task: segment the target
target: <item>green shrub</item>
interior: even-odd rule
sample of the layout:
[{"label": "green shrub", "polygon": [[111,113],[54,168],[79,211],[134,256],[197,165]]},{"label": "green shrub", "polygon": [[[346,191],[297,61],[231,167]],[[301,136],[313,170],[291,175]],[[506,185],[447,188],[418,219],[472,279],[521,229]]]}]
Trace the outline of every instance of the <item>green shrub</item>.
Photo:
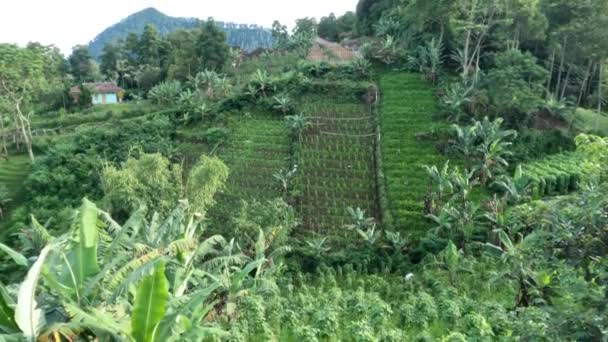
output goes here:
[{"label": "green shrub", "polygon": [[148,98],[157,104],[162,105],[168,105],[177,104],[181,94],[182,89],[181,85],[179,81],[168,81],[159,84],[155,86],[150,90],[148,94]]},{"label": "green shrub", "polygon": [[557,195],[562,195],[579,189],[582,182],[596,180],[601,177],[602,169],[598,164],[593,164],[589,163],[588,159],[582,152],[569,152],[551,156],[539,161],[533,162],[523,166],[524,173],[531,179],[532,192],[533,198],[537,199],[544,196]]}]

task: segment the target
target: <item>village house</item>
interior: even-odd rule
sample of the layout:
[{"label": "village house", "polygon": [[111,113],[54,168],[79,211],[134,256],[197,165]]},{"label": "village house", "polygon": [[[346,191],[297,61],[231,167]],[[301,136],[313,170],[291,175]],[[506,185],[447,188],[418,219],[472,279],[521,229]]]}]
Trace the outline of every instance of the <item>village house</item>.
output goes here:
[{"label": "village house", "polygon": [[[113,104],[122,103],[123,98],[125,91],[112,82],[101,82],[97,83],[84,83],[83,86],[90,90],[92,101],[92,105],[98,105]],[[79,86],[75,86],[71,88],[71,94],[74,102],[78,102],[81,94],[81,90]]]}]

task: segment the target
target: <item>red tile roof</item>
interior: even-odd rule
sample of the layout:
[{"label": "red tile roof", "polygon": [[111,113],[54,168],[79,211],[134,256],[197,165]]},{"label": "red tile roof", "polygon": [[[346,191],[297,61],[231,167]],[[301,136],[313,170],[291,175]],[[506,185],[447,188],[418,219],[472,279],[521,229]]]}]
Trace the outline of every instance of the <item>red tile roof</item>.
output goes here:
[{"label": "red tile roof", "polygon": [[[120,87],[118,87],[115,83],[111,82],[100,82],[98,83],[84,83],[83,85],[89,88],[93,94],[100,93],[114,93],[125,90]],[[71,88],[71,93],[80,93],[80,89],[78,85]]]}]

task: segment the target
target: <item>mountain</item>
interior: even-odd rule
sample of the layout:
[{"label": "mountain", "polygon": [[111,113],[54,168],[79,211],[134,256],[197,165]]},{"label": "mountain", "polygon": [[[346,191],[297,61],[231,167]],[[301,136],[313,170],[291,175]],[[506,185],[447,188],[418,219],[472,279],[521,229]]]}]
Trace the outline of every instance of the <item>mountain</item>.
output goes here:
[{"label": "mountain", "polygon": [[[135,13],[108,28],[94,38],[88,45],[89,50],[92,56],[97,59],[101,54],[104,45],[124,38],[131,32],[140,34],[143,31],[146,24],[153,24],[162,36],[178,29],[187,29],[192,28],[199,24],[201,20],[194,18],[185,18],[168,16],[154,8],[148,8]],[[273,40],[270,30],[256,25],[251,25],[217,22],[218,26],[222,28],[226,33],[227,37],[227,41],[230,46],[239,47],[246,51],[250,51],[260,48],[268,48],[272,46]]]}]

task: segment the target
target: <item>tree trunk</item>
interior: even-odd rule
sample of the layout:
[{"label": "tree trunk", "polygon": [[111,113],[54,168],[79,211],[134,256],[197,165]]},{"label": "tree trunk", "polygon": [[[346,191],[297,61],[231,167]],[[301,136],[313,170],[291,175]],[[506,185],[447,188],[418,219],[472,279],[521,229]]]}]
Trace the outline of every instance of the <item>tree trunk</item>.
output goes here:
[{"label": "tree trunk", "polygon": [[586,97],[588,97],[591,93],[593,86],[592,75],[594,75],[598,66],[595,62],[592,67],[589,80],[587,83]]},{"label": "tree trunk", "polygon": [[599,120],[602,114],[602,99],[603,101],[602,94],[603,73],[604,64],[604,60],[600,62],[599,70],[599,74],[598,93],[598,111],[596,120],[596,124],[595,126],[596,132],[599,131]]},{"label": "tree trunk", "polygon": [[464,48],[463,50],[462,63],[463,72],[462,76],[463,80],[467,81],[468,75],[468,62],[469,48],[471,37],[471,32],[472,31],[468,30]]},{"label": "tree trunk", "polygon": [[550,87],[552,80],[554,68],[556,52],[554,48],[553,51],[551,61],[551,65],[549,75],[549,77],[547,81],[546,90],[546,96],[548,100],[550,92]]},{"label": "tree trunk", "polygon": [[572,69],[572,65],[569,65],[564,84],[563,85],[561,94],[559,98],[559,100],[563,99],[565,95],[570,78]]},{"label": "tree trunk", "polygon": [[18,102],[15,107],[16,107],[16,115],[18,120],[16,120],[19,126],[20,131],[29,156],[32,162],[34,162],[35,158],[33,153],[31,132],[29,120],[27,117],[25,117],[21,111],[20,105]]},{"label": "tree trunk", "polygon": [[590,60],[583,80],[582,82],[577,101],[577,107],[580,107],[586,87],[588,81],[591,73],[591,69],[593,64],[592,60]]},{"label": "tree trunk", "polygon": [[562,47],[561,58],[558,74],[557,84],[555,90],[555,98],[557,99],[559,95],[559,91],[561,84],[562,72],[563,72],[565,56],[566,44],[566,40],[564,37],[564,43]]},{"label": "tree trunk", "polygon": [[9,133],[5,131],[4,120],[4,115],[0,113],[0,132],[2,140],[2,150],[5,157],[8,157],[8,150],[7,148],[6,135]]}]

